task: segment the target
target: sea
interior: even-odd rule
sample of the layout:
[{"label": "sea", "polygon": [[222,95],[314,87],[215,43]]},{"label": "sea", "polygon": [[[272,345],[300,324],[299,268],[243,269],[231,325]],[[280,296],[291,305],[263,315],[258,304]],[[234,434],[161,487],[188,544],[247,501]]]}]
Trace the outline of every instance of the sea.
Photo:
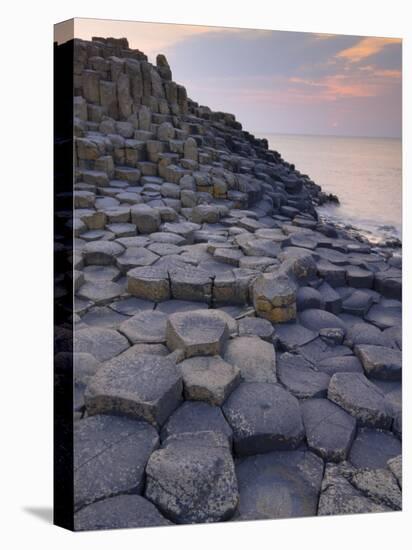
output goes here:
[{"label": "sea", "polygon": [[402,143],[400,139],[327,136],[266,134],[257,134],[255,136],[268,139],[270,149],[279,151],[284,160],[294,164],[300,172],[306,174],[327,193],[332,193],[338,196],[341,205],[328,204],[318,208],[318,212],[321,217],[336,223],[345,224],[359,230],[372,242],[377,243],[394,237],[401,240],[402,224]]}]

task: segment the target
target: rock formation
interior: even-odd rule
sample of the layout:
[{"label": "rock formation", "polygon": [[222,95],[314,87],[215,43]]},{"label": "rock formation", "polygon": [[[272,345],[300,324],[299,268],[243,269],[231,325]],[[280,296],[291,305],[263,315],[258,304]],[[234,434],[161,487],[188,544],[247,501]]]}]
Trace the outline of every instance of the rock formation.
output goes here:
[{"label": "rock formation", "polygon": [[315,207],[328,199],[319,186],[242,127],[232,114],[216,112],[189,99],[185,87],[174,82],[165,55],[158,55],[154,66],[141,51],[130,49],[126,39],[95,38],[91,41],[74,40],[74,131],[75,135],[74,234],[75,335],[74,350],[77,383],[75,405],[75,479],[76,526],[80,529],[126,526],[125,516],[132,526],[394,510],[400,508],[401,474],[401,269],[398,255],[369,245],[319,219]]}]

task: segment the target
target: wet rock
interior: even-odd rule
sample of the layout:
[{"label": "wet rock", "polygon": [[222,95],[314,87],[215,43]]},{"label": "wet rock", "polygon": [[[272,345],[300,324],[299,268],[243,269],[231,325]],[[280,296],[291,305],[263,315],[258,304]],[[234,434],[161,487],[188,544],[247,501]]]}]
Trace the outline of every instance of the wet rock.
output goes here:
[{"label": "wet rock", "polygon": [[277,384],[259,383],[245,383],[241,384],[229,397],[223,406],[223,411],[233,431],[234,445],[237,455],[249,455],[279,450],[294,449],[300,444],[304,436],[304,430],[298,400],[288,392]]},{"label": "wet rock", "polygon": [[388,460],[397,456],[402,452],[401,444],[397,438],[389,432],[380,430],[375,430],[367,428],[360,428],[358,432],[351,449],[348,459],[356,468],[385,468]]},{"label": "wet rock", "polygon": [[150,455],[158,447],[159,441],[158,434],[154,428],[145,422],[138,422],[130,419],[104,415],[99,415],[76,422],[74,436],[74,487],[75,509],[77,510],[96,501],[127,492],[141,493],[144,485],[144,471]]},{"label": "wet rock", "polygon": [[346,459],[348,453],[356,432],[356,423],[355,419],[339,407],[327,399],[306,399],[301,405],[303,419],[309,448],[319,455],[326,461],[338,462]]},{"label": "wet rock", "polygon": [[154,503],[164,515],[176,523],[207,523],[221,521],[228,519],[233,515],[238,503],[238,489],[234,466],[226,438],[223,434],[212,432],[199,432],[197,433],[187,433],[171,436],[163,443],[162,448],[151,455],[146,470],[147,480],[145,493],[146,497]]},{"label": "wet rock", "polygon": [[85,394],[85,403],[89,415],[104,414],[121,414],[137,419],[142,419],[156,426],[162,425],[171,413],[179,404],[182,391],[182,379],[174,362],[166,357],[142,354],[131,357],[124,357],[120,356],[106,363],[90,381]]},{"label": "wet rock", "polygon": [[220,315],[211,310],[199,310],[191,312],[180,312],[170,315],[167,323],[166,334],[168,347],[172,350],[182,349],[186,357],[206,355],[220,355],[223,349],[225,343],[229,336],[229,330],[227,324]]},{"label": "wet rock", "polygon": [[361,345],[356,345],[354,349],[356,354],[362,363],[366,375],[372,378],[376,378],[382,380],[402,380],[402,354],[400,351],[381,346],[369,345],[363,344]]},{"label": "wet rock", "polygon": [[249,382],[261,382],[276,383],[276,356],[273,345],[257,337],[251,336],[245,336],[231,339],[225,348],[224,360],[240,369],[240,373],[243,380]]},{"label": "wet rock", "polygon": [[294,351],[297,347],[302,346],[312,341],[317,337],[317,333],[311,331],[299,324],[296,323],[292,324],[276,325],[276,330],[275,339],[277,347],[285,351]]},{"label": "wet rock", "polygon": [[326,397],[328,389],[330,377],[327,373],[315,371],[311,364],[301,356],[288,353],[283,353],[280,358],[278,365],[278,378],[282,385],[294,395],[299,398]]},{"label": "wet rock", "polygon": [[157,509],[151,502],[139,495],[120,495],[99,501],[85,507],[74,515],[74,529],[77,531],[84,531],[110,529],[151,527],[157,526],[170,525],[171,523],[163,517]]},{"label": "wet rock", "polygon": [[227,438],[230,445],[232,441],[232,430],[224,417],[220,407],[210,405],[204,402],[196,401],[185,401],[170,417],[167,422],[163,427],[161,433],[162,441],[172,435],[189,432],[196,433],[204,431],[221,432]]},{"label": "wet rock", "polygon": [[89,353],[99,361],[106,361],[118,355],[129,347],[129,343],[125,337],[115,330],[93,327],[88,327],[75,331],[74,338],[75,353]]},{"label": "wet rock", "polygon": [[323,461],[311,452],[303,451],[283,451],[248,457],[239,460],[236,465],[236,471],[239,487],[240,501],[236,520],[249,520],[299,517],[316,515],[318,496],[322,480],[323,470]]},{"label": "wet rock", "polygon": [[253,302],[257,315],[275,323],[280,323],[295,319],[296,315],[296,287],[286,275],[263,274],[253,284],[252,290]]},{"label": "wet rock", "polygon": [[127,337],[132,344],[143,343],[162,343],[166,341],[166,325],[168,316],[162,312],[155,310],[157,311],[144,311],[137,314],[123,322],[119,327],[119,331]]},{"label": "wet rock", "polygon": [[383,393],[366,378],[363,374],[357,373],[336,373],[331,378],[328,391],[328,398],[343,408],[358,420],[360,424],[367,426],[381,428],[390,428],[392,421]]},{"label": "wet rock", "polygon": [[179,368],[182,374],[184,386],[184,393],[186,400],[203,401],[212,405],[220,406],[240,382],[240,370],[235,366],[225,361],[218,356],[206,357],[192,357],[179,364]]}]

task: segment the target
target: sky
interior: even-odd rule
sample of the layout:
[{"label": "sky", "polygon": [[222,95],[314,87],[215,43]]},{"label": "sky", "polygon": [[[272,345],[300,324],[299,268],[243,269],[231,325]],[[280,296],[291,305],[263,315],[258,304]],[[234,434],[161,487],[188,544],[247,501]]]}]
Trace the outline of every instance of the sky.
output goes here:
[{"label": "sky", "polygon": [[75,37],[89,39],[93,36],[128,37],[130,47],[139,49],[148,55],[150,61],[154,63],[158,53],[165,54],[171,67],[174,81],[185,86],[190,98],[213,109],[233,113],[246,130],[256,133],[281,133],[349,136],[400,137],[402,124],[402,46],[401,39],[277,31],[85,19],[75,19]]}]

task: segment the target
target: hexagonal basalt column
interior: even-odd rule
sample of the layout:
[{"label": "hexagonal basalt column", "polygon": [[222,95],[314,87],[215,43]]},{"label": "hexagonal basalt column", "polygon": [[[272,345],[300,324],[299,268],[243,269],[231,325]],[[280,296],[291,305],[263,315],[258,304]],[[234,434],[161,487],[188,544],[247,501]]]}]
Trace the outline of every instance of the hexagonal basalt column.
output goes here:
[{"label": "hexagonal basalt column", "polygon": [[224,345],[229,336],[229,332],[227,324],[221,317],[212,310],[198,310],[190,312],[179,312],[171,315],[168,320],[167,324],[166,333],[167,345],[171,350],[182,349],[186,357],[202,355],[220,355]]},{"label": "hexagonal basalt column", "polygon": [[128,285],[128,292],[134,296],[141,298],[158,302],[168,300],[170,299],[170,285],[167,271],[164,268],[147,266],[148,267],[140,267],[132,269],[127,273]]},{"label": "hexagonal basalt column", "polygon": [[296,318],[296,285],[286,275],[264,274],[255,281],[252,287],[253,302],[257,315],[276,323],[282,323]]}]

